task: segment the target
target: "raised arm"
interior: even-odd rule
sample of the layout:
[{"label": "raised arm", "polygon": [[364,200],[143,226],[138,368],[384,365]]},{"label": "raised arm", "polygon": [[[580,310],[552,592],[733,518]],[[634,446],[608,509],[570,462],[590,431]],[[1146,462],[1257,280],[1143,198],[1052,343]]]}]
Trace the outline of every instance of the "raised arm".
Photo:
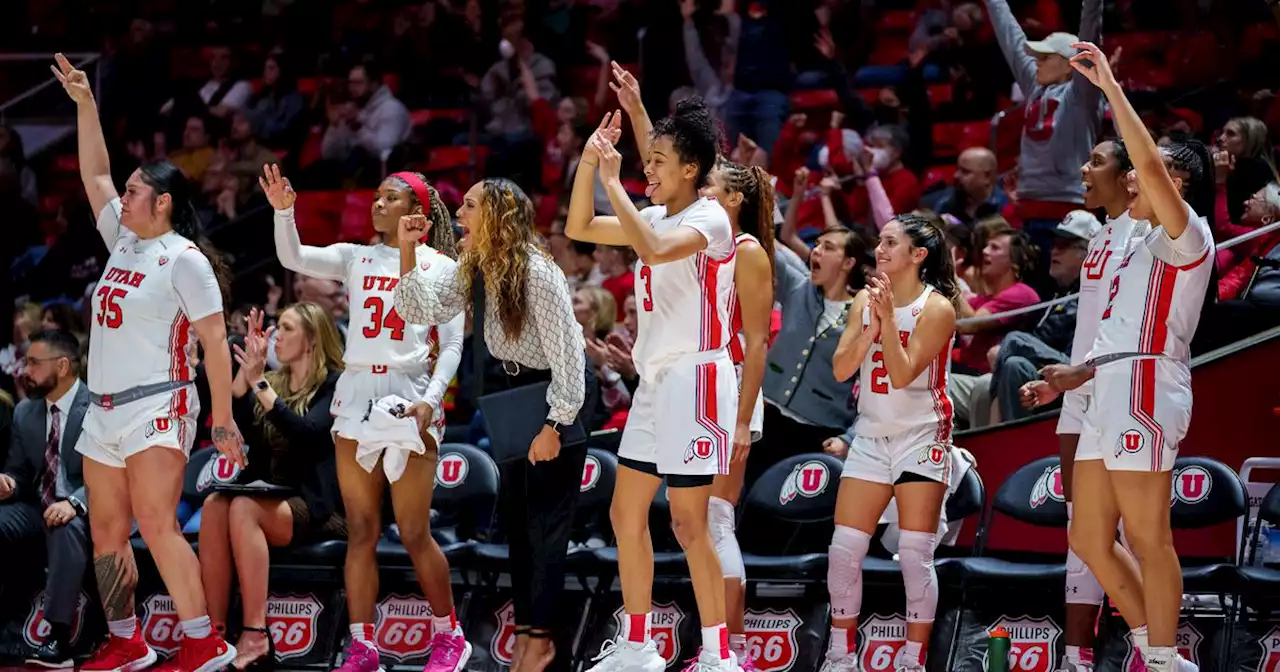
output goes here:
[{"label": "raised arm", "polygon": [[587,143],[576,169],[566,220],[565,235],[574,240],[614,246],[628,246],[629,242],[617,218],[612,216],[595,216],[594,193],[596,173],[600,158],[593,141],[598,136],[604,135],[615,143],[621,136],[621,111],[616,111],[606,115]]},{"label": "raised arm", "polygon": [[1015,79],[1025,95],[1029,96],[1036,85],[1035,76],[1036,66],[1034,57],[1027,54],[1025,50],[1026,36],[1009,7],[1007,0],[986,0],[987,9],[991,19],[999,46],[1014,75]]},{"label": "raised arm", "polygon": [[446,325],[464,312],[469,298],[464,291],[464,283],[460,275],[460,268],[453,262],[438,261],[423,269],[417,263],[414,247],[425,231],[413,229],[419,217],[402,217],[399,223],[398,239],[400,243],[400,279],[394,290],[393,301],[397,313],[409,323]]},{"label": "raised arm", "polygon": [[264,193],[275,210],[274,219],[274,237],[279,260],[286,269],[312,277],[338,281],[346,281],[349,264],[354,256],[355,245],[340,243],[324,247],[305,246],[301,242],[297,229],[293,206],[296,201],[296,194],[287,181],[281,177],[278,165],[264,166],[264,174],[259,180]]},{"label": "raised arm", "polygon": [[[1101,43],[1101,34],[1103,21],[1102,12],[1102,0],[1084,0],[1082,8],[1079,35],[1080,39],[1087,42]],[[1072,94],[1077,97],[1077,103],[1093,113],[1100,115],[1102,111],[1099,106],[1100,92],[1082,73],[1076,73],[1072,79]]]},{"label": "raised arm", "polygon": [[[641,98],[639,85],[636,77],[613,60],[610,64],[615,81],[609,84],[618,97],[619,103],[630,119],[633,133],[641,161],[647,163],[649,151],[648,141],[652,134],[653,125]],[[616,143],[618,138],[610,137],[611,142]]]},{"label": "raised arm", "polygon": [[856,324],[847,324],[832,359],[834,377],[841,382],[847,381],[856,373],[866,357],[868,351],[880,334],[880,320],[877,314],[872,310],[870,324],[863,328],[861,324],[862,314],[868,303],[868,292],[864,289],[856,295],[849,310],[850,321],[856,320]]},{"label": "raised arm", "polygon": [[98,218],[99,231],[108,248],[112,247],[121,232],[118,217],[101,217],[106,207],[119,196],[111,177],[109,157],[96,103],[85,72],[73,67],[65,56],[60,53],[55,55],[56,65],[51,67],[55,76],[77,106],[78,158],[81,176],[92,211]]}]

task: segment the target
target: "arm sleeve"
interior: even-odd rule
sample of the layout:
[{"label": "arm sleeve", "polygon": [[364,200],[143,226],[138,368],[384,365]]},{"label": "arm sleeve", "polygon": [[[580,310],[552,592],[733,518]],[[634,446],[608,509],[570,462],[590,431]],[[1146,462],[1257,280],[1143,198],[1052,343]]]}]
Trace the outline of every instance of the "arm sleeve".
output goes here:
[{"label": "arm sleeve", "polygon": [[873,219],[878,231],[882,230],[887,223],[895,217],[894,206],[885,190],[881,179],[874,175],[867,178],[866,187]]},{"label": "arm sleeve", "polygon": [[681,226],[687,226],[696,230],[706,238],[707,242],[706,252],[712,259],[723,260],[728,258],[734,253],[735,244],[731,226],[727,214],[722,207],[701,207],[685,216],[681,222]]},{"label": "arm sleeve", "polygon": [[112,248],[120,236],[125,230],[121,222],[121,201],[118,197],[111,200],[98,215],[96,226],[110,254]]},{"label": "arm sleeve", "polygon": [[797,254],[783,245],[775,245],[774,258],[775,281],[777,286],[775,293],[776,299],[781,302],[804,282],[808,282],[808,270],[805,264]]},{"label": "arm sleeve", "polygon": [[1161,261],[1184,270],[1203,262],[1213,251],[1212,234],[1206,221],[1188,207],[1189,223],[1183,233],[1176,239],[1170,238],[1164,227],[1157,227],[1147,234],[1145,241],[1153,256]]},{"label": "arm sleeve", "polygon": [[286,269],[312,277],[343,282],[347,279],[349,264],[354,256],[355,244],[339,243],[324,247],[305,246],[301,243],[296,224],[294,208],[274,211],[274,236],[279,260]]},{"label": "arm sleeve", "polygon": [[424,399],[431,406],[436,407],[440,405],[451,383],[458,371],[462,355],[466,316],[461,312],[446,323],[440,324],[437,329],[439,350]]},{"label": "arm sleeve", "polygon": [[266,419],[274,425],[295,449],[321,445],[330,440],[329,436],[333,423],[333,417],[330,412],[336,380],[332,375],[322,385],[312,399],[304,414],[299,414],[287,406],[283,400],[278,396],[272,408],[267,410]]},{"label": "arm sleeve", "polygon": [[1026,36],[1010,9],[1006,0],[987,0],[987,6],[1001,51],[1009,65],[1018,84],[1028,98],[1037,85],[1035,81],[1035,59],[1025,52]]},{"label": "arm sleeve", "polygon": [[[1101,33],[1103,20],[1102,13],[1102,0],[1084,0],[1081,16],[1079,35],[1081,40],[1101,44],[1102,37]],[[1093,114],[1100,113],[1101,89],[1089,81],[1085,76],[1078,72],[1072,72],[1071,93],[1086,112]]]},{"label": "arm sleeve", "polygon": [[451,272],[429,274],[415,267],[413,272],[402,276],[394,291],[393,300],[397,311],[403,319],[416,324],[446,324],[464,311],[469,298],[463,294],[463,284],[457,268]]},{"label": "arm sleeve", "polygon": [[183,311],[189,321],[194,322],[223,310],[222,295],[218,280],[208,259],[197,250],[187,250],[177,256],[173,262],[174,266],[171,272],[171,281]]},{"label": "arm sleeve", "polygon": [[682,34],[686,62],[693,85],[704,96],[716,89],[719,84],[719,77],[704,53],[695,24],[690,18],[683,21]]},{"label": "arm sleeve", "polygon": [[532,324],[527,326],[537,331],[551,367],[552,379],[547,394],[549,409],[548,418],[558,423],[569,424],[575,421],[585,401],[585,345],[582,330],[575,318],[567,282],[560,270],[548,262],[531,264],[528,297]]}]

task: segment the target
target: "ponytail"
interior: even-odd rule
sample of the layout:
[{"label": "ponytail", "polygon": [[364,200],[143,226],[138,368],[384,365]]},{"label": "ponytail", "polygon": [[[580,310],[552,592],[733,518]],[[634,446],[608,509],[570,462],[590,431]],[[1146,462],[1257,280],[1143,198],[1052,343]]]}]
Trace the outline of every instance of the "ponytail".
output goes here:
[{"label": "ponytail", "polygon": [[775,243],[774,228],[774,196],[771,182],[772,178],[766,170],[758,166],[745,166],[721,158],[718,162],[717,167],[724,179],[727,190],[744,195],[739,214],[739,226],[742,231],[755,237],[767,255],[772,272],[775,263],[774,256]]},{"label": "ponytail", "polygon": [[906,213],[895,217],[914,247],[926,249],[927,254],[920,266],[920,280],[931,286],[954,305],[963,300],[956,276],[953,260],[948,248],[942,220],[934,214]]},{"label": "ponytail", "polygon": [[223,256],[204,234],[200,216],[192,199],[193,189],[189,180],[174,164],[166,160],[143,165],[139,170],[143,181],[154,189],[157,195],[168,194],[172,201],[170,223],[172,230],[191,241],[209,261],[218,283],[225,312],[229,312],[231,305],[231,288],[233,275]]}]

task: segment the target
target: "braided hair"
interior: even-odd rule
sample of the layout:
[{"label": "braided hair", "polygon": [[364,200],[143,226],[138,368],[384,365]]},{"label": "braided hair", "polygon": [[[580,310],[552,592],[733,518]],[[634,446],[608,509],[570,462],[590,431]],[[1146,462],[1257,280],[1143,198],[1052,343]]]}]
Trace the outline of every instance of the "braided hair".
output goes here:
[{"label": "braided hair", "polygon": [[716,162],[721,144],[721,134],[719,125],[711,111],[701,97],[693,96],[677,103],[672,114],[656,122],[651,133],[651,140],[666,136],[670,138],[681,162],[698,164],[698,171],[694,186],[695,190],[706,186],[708,177]]},{"label": "braided hair", "polygon": [[[456,237],[451,216],[435,187],[429,183],[422,173],[414,173],[427,187],[431,200],[429,212],[423,212],[432,223],[425,243],[437,251],[456,260],[458,255]],[[409,195],[411,211],[422,210],[422,204],[419,200],[415,191],[404,180],[393,175],[388,178],[400,189],[405,190]]]},{"label": "braided hair", "polygon": [[1182,196],[1198,216],[1206,219],[1211,227],[1214,223],[1213,218],[1216,193],[1213,176],[1213,163],[1207,147],[1198,140],[1190,139],[1183,142],[1174,143],[1162,149],[1169,162],[1169,169],[1182,175]]},{"label": "braided hair", "polygon": [[721,158],[717,164],[717,168],[724,180],[726,188],[743,196],[739,219],[739,226],[743,232],[751,235],[758,239],[769,260],[771,270],[774,265],[774,197],[770,174],[759,166],[746,166]]},{"label": "braided hair", "polygon": [[924,213],[913,212],[895,216],[901,226],[905,235],[909,238],[913,247],[925,249],[927,254],[920,267],[920,280],[933,287],[944,297],[954,304],[961,300],[961,292],[957,282],[953,260],[949,250],[942,220],[932,213]]}]

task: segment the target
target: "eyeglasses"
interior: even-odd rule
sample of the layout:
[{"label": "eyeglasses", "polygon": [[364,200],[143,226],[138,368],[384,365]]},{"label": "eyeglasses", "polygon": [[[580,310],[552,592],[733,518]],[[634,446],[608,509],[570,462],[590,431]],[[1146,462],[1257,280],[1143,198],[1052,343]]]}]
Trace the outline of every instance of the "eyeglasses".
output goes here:
[{"label": "eyeglasses", "polygon": [[55,356],[40,358],[28,356],[24,358],[27,364],[34,363],[38,364],[48,362],[53,362],[60,359],[69,359],[69,357],[63,356]]}]

